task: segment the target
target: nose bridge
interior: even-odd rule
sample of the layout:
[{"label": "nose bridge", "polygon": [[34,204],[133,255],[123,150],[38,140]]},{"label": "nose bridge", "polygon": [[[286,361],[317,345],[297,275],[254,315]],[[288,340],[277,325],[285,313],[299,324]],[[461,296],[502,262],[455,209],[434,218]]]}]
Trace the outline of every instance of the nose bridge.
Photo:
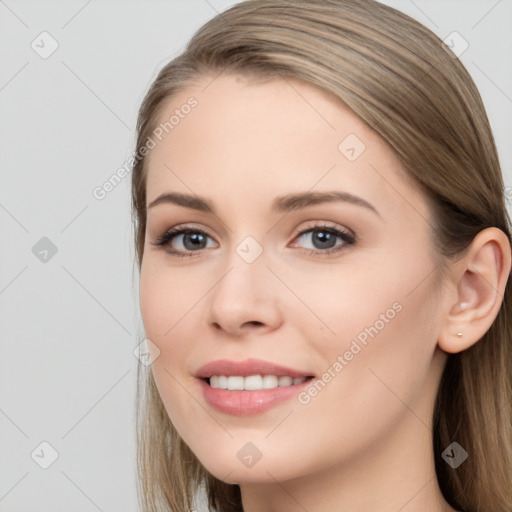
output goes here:
[{"label": "nose bridge", "polygon": [[227,300],[231,305],[235,298],[240,306],[248,307],[252,304],[270,299],[272,290],[268,286],[268,280],[270,273],[266,265],[268,261],[262,245],[253,236],[247,236],[237,245],[231,251],[224,261],[226,271],[223,278],[218,282],[213,294],[217,300]]}]

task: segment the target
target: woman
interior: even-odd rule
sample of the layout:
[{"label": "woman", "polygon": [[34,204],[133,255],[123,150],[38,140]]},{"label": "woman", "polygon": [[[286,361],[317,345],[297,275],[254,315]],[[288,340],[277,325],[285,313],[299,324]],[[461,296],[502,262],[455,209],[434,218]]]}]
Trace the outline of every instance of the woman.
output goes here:
[{"label": "woman", "polygon": [[510,294],[508,279],[511,267],[510,228],[504,202],[502,177],[491,131],[478,91],[464,67],[433,33],[404,14],[371,0],[255,0],[240,3],[211,20],[195,34],[185,51],[162,69],[143,101],[138,118],[137,154],[132,183],[137,258],[140,270],[140,307],[152,363],[149,372],[140,375],[138,432],[141,497],[145,510],[188,511],[203,484],[211,511],[452,511],[503,512],[512,510]]}]

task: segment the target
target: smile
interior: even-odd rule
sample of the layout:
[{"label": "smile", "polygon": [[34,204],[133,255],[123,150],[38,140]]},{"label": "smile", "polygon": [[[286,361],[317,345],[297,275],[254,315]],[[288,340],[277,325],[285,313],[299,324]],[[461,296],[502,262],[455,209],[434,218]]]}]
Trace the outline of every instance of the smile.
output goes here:
[{"label": "smile", "polygon": [[197,370],[195,374],[206,403],[218,412],[234,416],[247,416],[260,414],[289,400],[296,395],[314,379],[313,373],[284,366],[273,362],[256,359],[248,359],[241,361],[222,359],[209,362]]}]

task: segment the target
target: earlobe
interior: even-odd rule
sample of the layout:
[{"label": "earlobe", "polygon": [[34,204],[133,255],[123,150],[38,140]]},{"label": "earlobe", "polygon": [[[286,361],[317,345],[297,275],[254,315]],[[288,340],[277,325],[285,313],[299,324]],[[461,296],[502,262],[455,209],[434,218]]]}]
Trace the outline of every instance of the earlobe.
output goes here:
[{"label": "earlobe", "polygon": [[492,227],[482,230],[474,239],[463,258],[459,260],[452,270],[456,289],[456,301],[450,307],[438,339],[438,346],[447,353],[458,353],[468,348],[480,340],[489,329],[494,321],[502,304],[504,291],[511,270],[511,248],[507,237],[500,229]]}]

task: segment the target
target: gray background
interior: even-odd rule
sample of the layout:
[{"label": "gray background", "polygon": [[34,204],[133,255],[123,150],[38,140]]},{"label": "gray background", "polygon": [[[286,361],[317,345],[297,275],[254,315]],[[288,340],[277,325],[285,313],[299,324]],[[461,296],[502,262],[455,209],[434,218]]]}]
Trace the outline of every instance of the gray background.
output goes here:
[{"label": "gray background", "polygon": [[[138,309],[138,282],[133,263],[129,176],[102,200],[93,197],[93,190],[104,183],[133,153],[136,113],[145,91],[161,66],[181,50],[192,33],[216,13],[237,2],[205,0],[129,1],[30,1],[0,0],[0,174],[0,223],[2,234],[0,277],[0,511],[137,511],[135,484],[134,401],[137,361],[132,351],[144,337]],[[480,89],[493,127],[507,184],[512,186],[512,154],[510,141],[512,130],[512,0],[390,1],[385,2],[411,15],[444,38],[456,30],[470,45],[461,57]],[[46,30],[60,46],[45,60],[31,46],[32,42],[48,51],[51,41],[37,36]],[[39,466],[51,461],[52,449],[41,443],[47,441],[59,456],[47,470]],[[57,251],[54,255],[45,236]]]}]

